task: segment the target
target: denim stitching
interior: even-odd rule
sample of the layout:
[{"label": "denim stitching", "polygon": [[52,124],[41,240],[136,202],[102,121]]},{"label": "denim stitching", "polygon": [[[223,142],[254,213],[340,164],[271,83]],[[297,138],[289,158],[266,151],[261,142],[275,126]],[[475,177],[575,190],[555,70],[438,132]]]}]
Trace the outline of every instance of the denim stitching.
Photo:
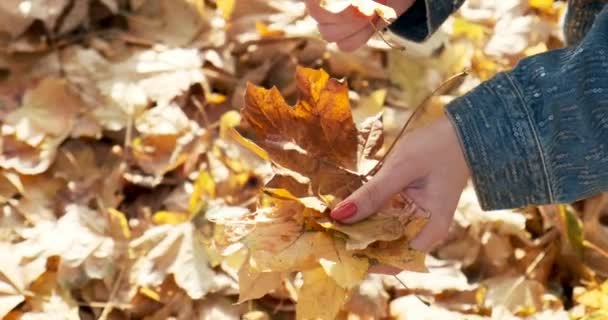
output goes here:
[{"label": "denim stitching", "polygon": [[505,73],[506,78],[511,84],[514,90],[522,104],[523,109],[531,129],[535,141],[539,152],[544,175],[549,197],[549,200],[552,204],[554,201],[554,197],[551,183],[549,178],[550,178],[543,148],[538,134],[533,122],[532,116],[530,114],[526,105],[525,100],[522,93],[519,88],[509,74]]}]

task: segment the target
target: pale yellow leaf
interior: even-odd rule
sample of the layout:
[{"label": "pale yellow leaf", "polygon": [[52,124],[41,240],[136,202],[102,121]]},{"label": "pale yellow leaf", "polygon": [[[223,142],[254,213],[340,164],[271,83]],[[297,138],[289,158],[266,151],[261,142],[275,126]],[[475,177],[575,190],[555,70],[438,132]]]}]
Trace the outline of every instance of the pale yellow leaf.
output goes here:
[{"label": "pale yellow leaf", "polygon": [[337,260],[333,239],[327,233],[321,232],[305,232],[289,245],[277,252],[258,250],[252,252],[251,257],[251,263],[252,267],[263,272],[275,271],[276,272],[285,272],[311,269],[319,266],[319,262],[321,258]]},{"label": "pale yellow leaf", "polygon": [[347,289],[351,289],[357,286],[365,277],[369,268],[369,264],[367,259],[353,256],[353,252],[347,251],[343,240],[339,239],[334,239],[335,250],[337,254],[335,257],[321,258],[319,262],[322,267],[330,278],[331,278],[341,287]]},{"label": "pale yellow leaf", "polygon": [[296,319],[300,320],[311,319],[334,319],[346,301],[347,294],[347,290],[339,286],[333,279],[328,276],[322,268],[318,268],[303,272],[304,282],[298,293],[298,303],[296,307]]},{"label": "pale yellow leaf", "polygon": [[173,225],[162,225],[148,229],[143,235],[130,243],[130,247],[137,256],[131,275],[131,281],[135,284],[142,286],[156,286],[161,284],[169,274],[173,275],[177,285],[183,289],[193,299],[199,299],[216,286],[214,279],[215,273],[209,268],[206,249],[201,235],[190,222]]},{"label": "pale yellow leaf", "polygon": [[281,285],[284,275],[278,272],[257,272],[251,269],[248,263],[245,263],[238,272],[239,280],[239,298],[237,303],[241,303],[249,300],[261,298],[263,296]]}]

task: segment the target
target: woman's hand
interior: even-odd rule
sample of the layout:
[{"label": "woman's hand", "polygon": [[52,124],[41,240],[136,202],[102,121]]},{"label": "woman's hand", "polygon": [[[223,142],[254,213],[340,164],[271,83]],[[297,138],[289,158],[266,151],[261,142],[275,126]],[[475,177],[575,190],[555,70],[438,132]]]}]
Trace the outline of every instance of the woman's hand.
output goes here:
[{"label": "woman's hand", "polygon": [[[324,39],[329,42],[335,42],[341,50],[348,51],[352,51],[364,45],[373,35],[375,31],[373,24],[377,30],[386,27],[386,22],[379,18],[376,14],[367,16],[359,12],[355,7],[351,6],[338,13],[333,13],[324,9],[320,4],[322,0],[306,0],[307,7],[310,14],[318,23],[319,30]],[[399,16],[412,6],[415,0],[374,0],[377,2],[393,8],[398,16]]]},{"label": "woman's hand", "polygon": [[[416,238],[410,244],[412,248],[423,251],[429,251],[446,237],[461,194],[467,183],[469,172],[455,129],[444,115],[442,118],[425,127],[416,130],[403,137],[387,157],[383,166],[374,177],[333,209],[330,216],[344,223],[355,223],[375,213],[395,194],[402,193],[421,207],[430,212],[430,220]],[[380,269],[372,271],[394,273],[389,269]]]}]

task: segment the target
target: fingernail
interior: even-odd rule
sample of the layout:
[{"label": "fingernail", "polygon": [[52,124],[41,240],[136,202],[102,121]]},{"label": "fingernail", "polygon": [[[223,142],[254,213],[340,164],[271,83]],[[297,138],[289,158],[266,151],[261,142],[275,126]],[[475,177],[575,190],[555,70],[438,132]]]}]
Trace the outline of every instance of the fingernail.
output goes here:
[{"label": "fingernail", "polygon": [[333,209],[331,213],[331,217],[337,220],[342,220],[347,219],[355,215],[358,209],[355,203],[351,202],[346,202],[341,204],[340,204],[335,208]]}]

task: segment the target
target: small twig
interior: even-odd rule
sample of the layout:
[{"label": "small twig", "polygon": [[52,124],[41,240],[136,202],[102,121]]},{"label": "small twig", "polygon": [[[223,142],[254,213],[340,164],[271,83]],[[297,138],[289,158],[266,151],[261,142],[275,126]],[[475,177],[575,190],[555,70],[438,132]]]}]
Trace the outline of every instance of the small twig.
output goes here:
[{"label": "small twig", "polygon": [[[414,293],[413,294],[414,296],[424,304],[428,306],[430,306],[431,302],[429,301],[425,301],[425,299],[422,299],[418,294]],[[393,276],[405,289],[410,290],[411,290],[397,275],[393,275]]]},{"label": "small twig", "polygon": [[423,100],[414,110],[412,114],[408,119],[399,132],[396,137],[383,156],[369,172],[364,176],[368,178],[376,174],[380,169],[384,163],[386,158],[394,148],[399,140],[402,138],[409,126],[418,115],[426,109],[425,107],[428,103],[432,97],[434,97],[437,93],[442,92],[447,88],[452,88],[455,83],[460,83],[468,73],[464,71],[451,77],[444,82],[436,89]]},{"label": "small twig", "polygon": [[101,314],[98,320],[106,320],[108,316],[113,309],[115,305],[113,301],[115,298],[118,291],[118,290],[122,284],[122,279],[124,275],[125,271],[126,268],[122,268],[124,269],[121,269],[115,282],[114,283],[108,299],[108,302],[103,309]]},{"label": "small twig", "polygon": [[591,242],[588,240],[583,240],[583,246],[596,251],[597,252],[605,258],[608,258],[608,252],[592,242]]},{"label": "small twig", "polygon": [[79,306],[95,308],[105,308],[108,304],[112,304],[113,307],[116,307],[120,309],[130,309],[134,307],[131,304],[127,303],[122,303],[104,302],[100,302],[94,301],[96,302],[76,302]]},{"label": "small twig", "polygon": [[[392,49],[398,50],[403,52],[407,49],[404,46],[392,43],[385,38],[381,30],[378,29],[375,24],[371,19],[369,22],[372,27],[374,31],[384,43]],[[389,24],[388,21],[383,18],[379,15],[380,18]]]}]

